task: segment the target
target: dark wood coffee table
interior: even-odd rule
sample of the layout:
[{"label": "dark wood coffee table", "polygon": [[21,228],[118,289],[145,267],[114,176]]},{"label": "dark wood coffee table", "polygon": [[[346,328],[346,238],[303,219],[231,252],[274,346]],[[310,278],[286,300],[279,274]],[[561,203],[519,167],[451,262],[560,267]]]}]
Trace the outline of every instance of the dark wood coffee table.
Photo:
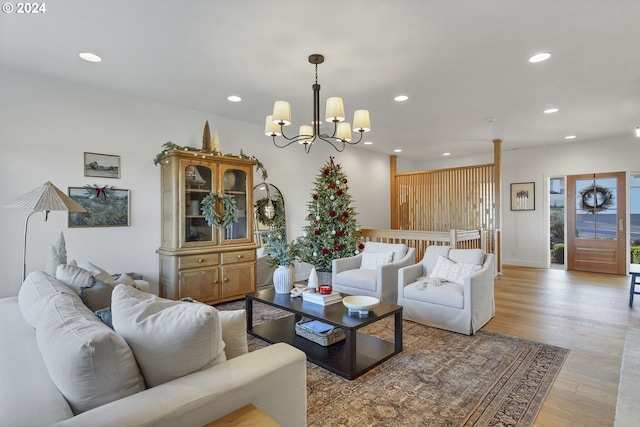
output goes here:
[{"label": "dark wood coffee table", "polygon": [[[247,332],[270,343],[285,342],[305,352],[309,361],[330,371],[349,379],[354,379],[402,351],[402,306],[380,302],[369,315],[351,314],[342,303],[323,306],[304,301],[300,298],[292,298],[287,294],[276,294],[273,288],[246,294]],[[322,321],[344,330],[346,336],[344,340],[328,346],[323,346],[296,334],[295,325],[302,317]],[[365,326],[394,315],[394,342],[392,343],[357,331]],[[266,304],[290,312],[292,315],[253,326],[253,306],[255,302]]]}]

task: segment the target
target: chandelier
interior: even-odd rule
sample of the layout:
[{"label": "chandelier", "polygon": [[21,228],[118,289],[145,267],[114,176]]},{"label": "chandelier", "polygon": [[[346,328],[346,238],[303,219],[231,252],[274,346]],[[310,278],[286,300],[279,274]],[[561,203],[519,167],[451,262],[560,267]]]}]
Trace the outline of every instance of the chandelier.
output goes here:
[{"label": "chandelier", "polygon": [[[284,134],[284,127],[291,124],[291,109],[288,101],[276,101],[274,105],[273,114],[266,117],[265,134],[272,137],[274,144],[279,148],[284,148],[296,142],[304,146],[305,152],[309,153],[312,144],[319,139],[328,143],[339,152],[343,151],[347,144],[356,145],[361,141],[364,133],[370,131],[369,110],[355,110],[352,130],[359,132],[361,137],[356,141],[352,141],[352,133],[351,124],[345,121],[344,105],[341,97],[332,97],[327,99],[325,112],[326,122],[333,122],[333,133],[329,135],[320,131],[320,86],[318,82],[318,64],[324,63],[324,56],[320,54],[312,54],[308,59],[310,63],[315,65],[315,82],[312,86],[313,94],[313,119],[310,125],[304,125],[300,126],[298,135],[289,137]],[[284,138],[280,144],[276,138],[280,136]]]}]

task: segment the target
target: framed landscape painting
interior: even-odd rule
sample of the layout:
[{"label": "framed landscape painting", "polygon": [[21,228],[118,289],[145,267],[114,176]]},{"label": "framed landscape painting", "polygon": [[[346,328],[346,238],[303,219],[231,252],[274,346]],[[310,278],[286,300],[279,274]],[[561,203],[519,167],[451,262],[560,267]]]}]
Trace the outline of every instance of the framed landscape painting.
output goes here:
[{"label": "framed landscape painting", "polygon": [[99,227],[130,226],[130,190],[120,189],[116,189],[112,187],[94,187],[87,186],[83,187],[69,187],[68,191],[69,197],[78,203],[88,211],[86,212],[68,212],[68,225],[70,228],[79,227]]},{"label": "framed landscape painting", "polygon": [[84,152],[84,176],[90,177],[113,178],[120,178],[120,156],[87,152]]}]

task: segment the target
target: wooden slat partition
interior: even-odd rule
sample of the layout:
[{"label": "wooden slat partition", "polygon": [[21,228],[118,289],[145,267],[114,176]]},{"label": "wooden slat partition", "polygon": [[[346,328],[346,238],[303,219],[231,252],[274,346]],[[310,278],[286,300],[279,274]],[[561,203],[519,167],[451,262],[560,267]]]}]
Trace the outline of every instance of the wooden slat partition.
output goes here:
[{"label": "wooden slat partition", "polygon": [[458,230],[454,229],[444,232],[400,230],[384,229],[361,229],[361,234],[365,241],[371,241],[385,243],[403,243],[416,249],[416,262],[421,260],[427,247],[431,245],[442,246],[448,245],[457,248],[469,249],[470,248],[481,248],[486,250],[487,233],[483,230]]},{"label": "wooden slat partition", "polygon": [[485,241],[483,250],[494,253],[495,211],[495,178],[494,163],[476,166],[395,174],[393,182],[396,188],[391,192],[396,196],[391,205],[391,227],[397,228],[396,232],[414,230],[433,235],[440,233],[448,234],[450,229],[467,230],[483,230]]}]

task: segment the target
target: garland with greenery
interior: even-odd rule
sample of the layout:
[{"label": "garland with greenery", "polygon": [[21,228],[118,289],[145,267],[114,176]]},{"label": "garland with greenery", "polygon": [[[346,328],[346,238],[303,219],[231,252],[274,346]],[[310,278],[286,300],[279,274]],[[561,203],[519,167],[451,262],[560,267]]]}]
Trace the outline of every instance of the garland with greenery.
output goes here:
[{"label": "garland with greenery", "polygon": [[[212,192],[204,198],[201,204],[201,209],[209,226],[217,228],[220,227],[226,228],[238,221],[238,211],[236,201],[233,195],[225,194],[218,194]],[[218,204],[218,200],[222,202],[224,210],[224,214],[221,219],[220,214],[215,210],[215,206]]]},{"label": "garland with greenery", "polygon": [[261,175],[263,181],[268,178],[268,172],[262,163],[254,156],[247,155],[241,150],[239,155],[231,154],[223,154],[218,151],[208,151],[188,146],[181,146],[174,144],[170,141],[162,145],[163,150],[154,157],[154,166],[160,164],[163,158],[168,154],[169,150],[177,150],[195,153],[200,153],[211,156],[221,156],[233,157],[252,160],[256,162],[255,168]]}]

